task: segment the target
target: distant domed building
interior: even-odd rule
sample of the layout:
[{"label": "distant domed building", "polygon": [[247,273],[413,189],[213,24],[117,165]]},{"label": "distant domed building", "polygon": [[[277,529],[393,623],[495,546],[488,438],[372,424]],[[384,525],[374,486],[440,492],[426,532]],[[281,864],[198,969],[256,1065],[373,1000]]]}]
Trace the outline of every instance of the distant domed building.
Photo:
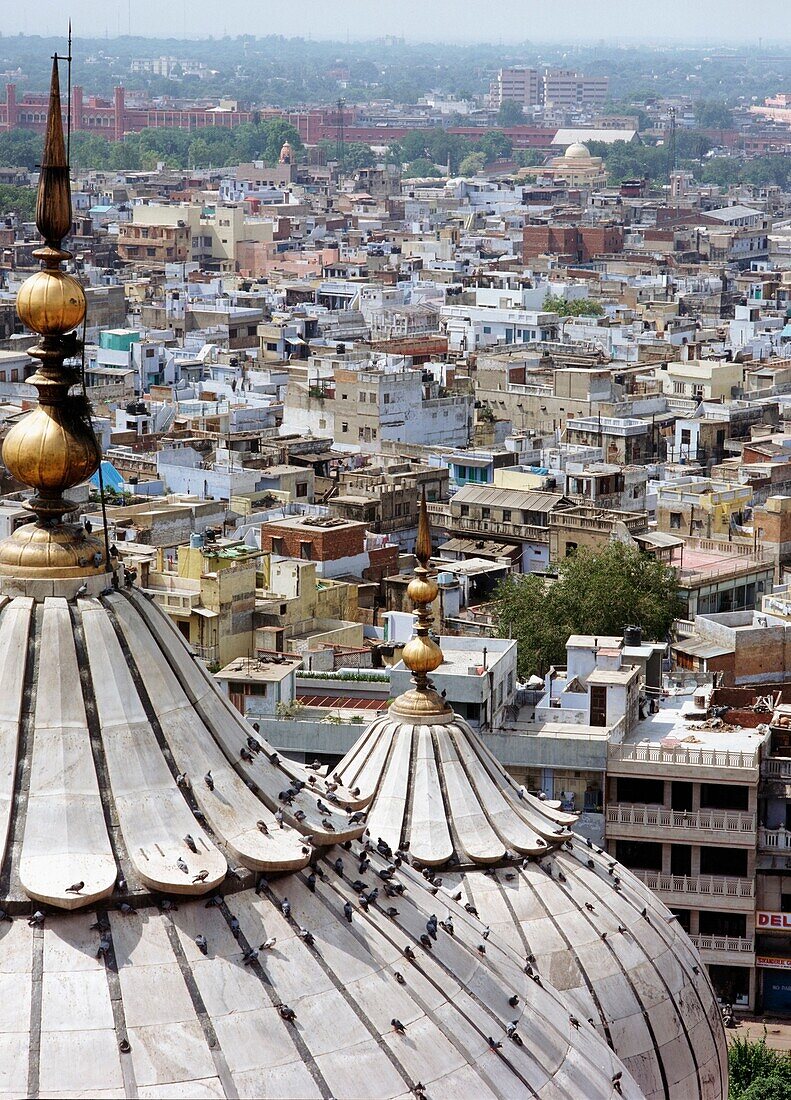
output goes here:
[{"label": "distant domed building", "polygon": [[625,1064],[648,1100],[724,1100],[727,1095],[727,1058],[721,1014],[713,989],[698,953],[675,918],[641,881],[601,850],[570,831],[574,816],[530,795],[509,776],[483,742],[431,687],[427,677],[442,664],[442,653],[429,634],[428,606],[437,596],[437,585],[427,574],[431,545],[424,503],[416,553],[422,565],[407,591],[417,609],[417,635],[404,648],[403,661],[414,673],[416,687],[393,702],[386,716],[375,719],[337,768],[338,778],[370,803],[367,826],[394,848],[408,848],[414,866],[423,866],[430,878],[439,870],[444,885],[527,960],[528,968],[567,995],[578,1018],[590,1021]]},{"label": "distant domed building", "polygon": [[573,187],[599,187],[605,185],[607,180],[606,165],[601,157],[593,156],[587,146],[579,141],[569,145],[562,156],[554,157],[544,166],[521,169],[520,174],[535,176],[540,180],[546,180],[556,183],[564,183]]},{"label": "distant domed building", "polygon": [[293,148],[289,141],[285,141],[281,149],[279,156],[279,163],[289,165],[295,163],[295,157]]},{"label": "distant domed building", "polygon": [[567,161],[588,162],[592,159],[589,149],[584,143],[578,142],[574,142],[568,146],[563,155],[563,159]]},{"label": "distant domed building", "polygon": [[80,371],[68,365],[85,308],[82,287],[60,270],[71,205],[55,60],[37,210],[43,268],[19,292],[26,324],[43,338],[29,353],[43,364],[28,381],[39,390],[39,405],[7,434],[3,454],[11,473],[36,491],[30,503],[36,519],[0,544],[0,989],[0,1096],[374,1098],[507,1096],[556,1100],[640,1099],[642,1094],[622,1062],[549,982],[475,915],[411,868],[408,859],[365,832],[363,796],[277,755],[233,709],[165,614],[141,593],[103,538],[65,520],[75,506],[62,494],[96,470],[100,456],[85,400],[71,395]]}]

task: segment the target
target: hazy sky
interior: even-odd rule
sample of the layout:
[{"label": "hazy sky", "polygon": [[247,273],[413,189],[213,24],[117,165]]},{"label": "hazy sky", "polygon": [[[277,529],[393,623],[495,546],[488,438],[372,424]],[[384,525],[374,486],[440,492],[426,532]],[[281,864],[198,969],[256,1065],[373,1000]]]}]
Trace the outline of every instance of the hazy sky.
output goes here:
[{"label": "hazy sky", "polygon": [[411,40],[512,42],[528,40],[558,41],[692,41],[707,43],[730,41],[753,47],[763,33],[763,46],[769,49],[779,36],[771,20],[758,20],[742,0],[542,0],[361,0],[238,0],[222,4],[214,0],[18,0],[2,0],[2,33],[63,33],[68,17],[72,16],[76,36],[98,36],[124,34],[175,36],[179,37],[251,33],[343,39],[395,34]]}]

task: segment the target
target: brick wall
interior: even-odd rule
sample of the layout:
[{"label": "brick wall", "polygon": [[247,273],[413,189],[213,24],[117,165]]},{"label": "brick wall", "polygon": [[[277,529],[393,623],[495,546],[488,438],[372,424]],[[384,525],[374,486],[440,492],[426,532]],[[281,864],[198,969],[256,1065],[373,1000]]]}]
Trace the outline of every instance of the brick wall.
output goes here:
[{"label": "brick wall", "polygon": [[623,250],[623,229],[619,226],[605,226],[601,227],[579,227],[580,244],[579,246],[580,258],[583,262],[589,262],[595,255],[618,253]]},{"label": "brick wall", "polygon": [[[352,557],[364,553],[365,524],[349,524],[342,527],[328,528],[313,527],[308,525],[296,527],[273,522],[261,525],[261,546],[264,551],[278,553],[298,559],[304,556],[316,561],[332,561],[347,557]],[[273,551],[273,539],[281,539],[280,549]],[[303,555],[302,547],[308,543],[310,547],[310,555]]]},{"label": "brick wall", "polygon": [[377,582],[398,572],[399,547],[395,545],[370,550],[369,554],[371,565],[363,571],[364,579]]},{"label": "brick wall", "polygon": [[592,226],[528,225],[523,228],[523,257],[525,261],[544,254],[570,255],[580,262],[589,262],[592,257],[605,253],[620,253],[623,249],[623,229],[619,226]]},{"label": "brick wall", "polygon": [[577,257],[579,250],[579,234],[577,226],[529,225],[523,228],[523,257],[525,261],[544,254],[571,254]]}]

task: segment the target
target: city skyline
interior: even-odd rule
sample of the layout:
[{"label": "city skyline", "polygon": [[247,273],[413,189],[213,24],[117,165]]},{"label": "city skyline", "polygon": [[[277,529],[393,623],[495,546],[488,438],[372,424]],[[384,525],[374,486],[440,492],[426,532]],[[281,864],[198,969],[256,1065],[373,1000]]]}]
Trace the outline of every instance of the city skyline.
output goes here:
[{"label": "city skyline", "polygon": [[[73,0],[67,9],[52,0],[44,0],[32,11],[22,6],[5,14],[5,34],[63,34],[68,17],[72,19],[75,37],[171,37],[186,39],[247,33],[259,37],[271,34],[327,40],[362,40],[392,35],[411,41],[482,42],[586,42],[712,45],[737,41],[746,48],[767,47],[766,36],[745,35],[743,6],[732,0],[717,3],[705,0],[691,8],[680,0],[665,0],[661,28],[653,24],[654,6],[642,0],[627,7],[613,0],[568,0],[561,28],[555,11],[549,12],[539,4],[505,0],[487,11],[484,31],[478,6],[434,0],[427,5],[414,0],[384,0],[373,6],[358,0],[343,0],[331,7],[309,0],[298,9],[271,9],[265,4],[247,5],[244,28],[217,15],[216,7],[203,0],[163,7],[152,0],[126,0],[111,7],[94,0]],[[667,27],[683,27],[683,33],[668,33]]]}]

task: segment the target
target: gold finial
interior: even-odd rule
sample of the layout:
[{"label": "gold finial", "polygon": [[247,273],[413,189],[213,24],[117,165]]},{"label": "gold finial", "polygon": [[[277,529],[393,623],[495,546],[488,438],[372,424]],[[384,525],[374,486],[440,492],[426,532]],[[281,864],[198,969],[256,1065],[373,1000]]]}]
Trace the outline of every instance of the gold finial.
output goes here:
[{"label": "gold finial", "polygon": [[405,693],[396,700],[390,710],[412,717],[434,717],[451,713],[446,703],[430,684],[429,675],[443,663],[443,655],[439,645],[430,637],[430,629],[433,618],[428,606],[438,597],[438,587],[436,582],[429,574],[428,568],[432,551],[432,542],[424,488],[421,501],[415,552],[418,563],[407,589],[407,594],[412,602],[416,613],[415,635],[403,649],[402,656],[404,663],[413,673],[414,689]]},{"label": "gold finial", "polygon": [[53,57],[47,126],[38,188],[36,212],[36,224],[47,245],[59,253],[61,240],[71,231],[72,213],[69,174],[63,128],[58,66],[57,57]]},{"label": "gold finial", "polygon": [[81,344],[74,331],[83,323],[86,310],[85,294],[78,281],[61,270],[60,263],[72,255],[62,249],[62,239],[71,231],[71,205],[69,171],[62,122],[57,55],[53,60],[47,126],[37,200],[36,223],[46,243],[33,254],[42,261],[42,269],[25,281],[17,294],[17,313],[25,325],[41,337],[28,353],[41,364],[27,381],[38,389],[39,405],[12,428],[3,445],[3,460],[13,477],[36,491],[29,503],[37,522],[23,525],[0,545],[0,578],[74,578],[104,573],[108,568],[102,542],[89,536],[81,525],[64,524],[63,517],[77,508],[62,492],[85,481],[97,470],[101,454],[91,422],[88,402],[82,394],[70,392],[80,380],[79,370],[65,362],[80,352]]}]

